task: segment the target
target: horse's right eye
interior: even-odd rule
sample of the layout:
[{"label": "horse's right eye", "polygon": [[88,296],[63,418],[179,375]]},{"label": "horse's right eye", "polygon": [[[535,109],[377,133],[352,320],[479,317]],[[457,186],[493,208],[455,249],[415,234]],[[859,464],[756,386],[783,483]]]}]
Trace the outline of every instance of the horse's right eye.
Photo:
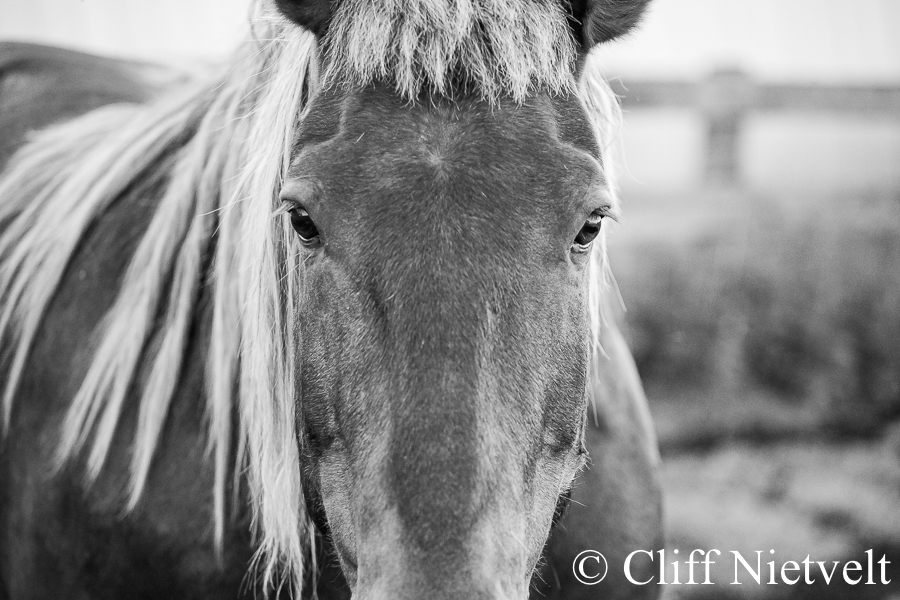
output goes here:
[{"label": "horse's right eye", "polygon": [[301,207],[290,208],[288,212],[293,228],[300,238],[303,243],[307,245],[314,245],[319,243],[320,239],[320,235],[316,226],[306,210]]},{"label": "horse's right eye", "polygon": [[600,233],[603,216],[599,214],[592,214],[584,224],[574,240],[573,247],[574,251],[582,252],[587,251],[594,240]]}]

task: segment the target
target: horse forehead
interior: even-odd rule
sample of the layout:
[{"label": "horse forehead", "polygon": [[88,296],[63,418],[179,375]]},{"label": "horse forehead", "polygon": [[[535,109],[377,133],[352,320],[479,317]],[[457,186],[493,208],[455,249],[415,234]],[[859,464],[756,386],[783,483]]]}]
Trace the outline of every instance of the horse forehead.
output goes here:
[{"label": "horse forehead", "polygon": [[[495,105],[472,99],[429,98],[413,104],[375,86],[341,96],[333,93],[314,105],[298,139],[299,154],[294,163],[293,176],[322,182],[331,200],[350,204],[350,210],[384,209],[383,202],[390,202],[409,218],[415,217],[418,209],[434,209],[433,201],[442,198],[458,206],[467,205],[478,212],[517,211],[560,211],[558,203],[600,173],[599,151],[586,118],[577,101],[537,96],[522,104],[503,102]],[[409,205],[410,196],[428,197],[433,203]],[[532,199],[545,200],[533,206]]]},{"label": "horse forehead", "polygon": [[456,158],[498,156],[498,152],[509,151],[527,161],[537,152],[550,150],[561,142],[558,124],[561,113],[569,117],[578,112],[576,103],[554,101],[546,95],[537,95],[520,104],[507,99],[491,104],[477,98],[465,97],[453,100],[442,97],[424,97],[417,103],[405,102],[384,88],[369,88],[348,99],[343,104],[342,125],[346,136],[358,142],[370,137],[365,147],[375,151],[407,151],[417,149],[429,154],[456,152]]},{"label": "horse forehead", "polygon": [[314,97],[297,137],[295,150],[316,143],[343,138],[351,140],[355,144],[376,138],[381,148],[389,148],[399,142],[408,143],[412,139],[445,140],[454,133],[465,134],[464,140],[475,144],[488,140],[508,145],[521,141],[540,144],[558,141],[568,143],[599,158],[597,142],[581,104],[574,94],[550,96],[544,93],[537,93],[520,102],[501,97],[494,102],[488,102],[470,94],[450,98],[435,94],[423,94],[415,101],[405,100],[383,84],[376,83],[365,87],[325,88]]}]

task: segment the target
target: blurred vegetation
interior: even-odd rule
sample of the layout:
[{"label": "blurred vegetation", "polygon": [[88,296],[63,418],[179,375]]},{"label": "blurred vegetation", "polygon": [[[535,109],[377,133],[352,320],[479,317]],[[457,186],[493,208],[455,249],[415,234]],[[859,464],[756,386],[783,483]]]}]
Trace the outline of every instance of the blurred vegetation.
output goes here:
[{"label": "blurred vegetation", "polygon": [[833,432],[855,434],[877,431],[887,421],[900,417],[900,198],[889,198],[815,203],[795,215],[759,198],[744,200],[752,206],[738,215],[695,226],[688,221],[670,225],[688,231],[687,235],[633,242],[626,246],[627,270],[615,269],[627,302],[629,334],[638,365],[653,400],[664,401],[686,391],[733,396],[763,395],[803,415],[803,421]]},{"label": "blurred vegetation", "polygon": [[611,257],[627,308],[628,335],[650,399],[663,457],[662,471],[668,547],[753,551],[773,549],[779,560],[851,560],[872,547],[893,561],[891,586],[814,585],[810,586],[729,585],[731,574],[724,561],[712,574],[717,586],[671,586],[665,590],[667,600],[745,599],[750,600],[864,599],[895,600],[900,597],[900,364],[900,197],[883,195],[846,198],[767,198],[736,191],[683,198],[637,200],[620,237],[612,236]]}]

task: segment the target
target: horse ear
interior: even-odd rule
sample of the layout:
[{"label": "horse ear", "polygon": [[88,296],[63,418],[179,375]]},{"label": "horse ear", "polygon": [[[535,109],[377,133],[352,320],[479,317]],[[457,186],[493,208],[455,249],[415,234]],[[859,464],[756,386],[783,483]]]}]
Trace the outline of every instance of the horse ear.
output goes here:
[{"label": "horse ear", "polygon": [[586,51],[594,46],[617,38],[631,31],[639,22],[650,0],[573,0],[569,3],[575,38]]},{"label": "horse ear", "polygon": [[282,15],[297,24],[309,30],[318,36],[323,32],[332,16],[332,0],[275,0],[275,4]]}]

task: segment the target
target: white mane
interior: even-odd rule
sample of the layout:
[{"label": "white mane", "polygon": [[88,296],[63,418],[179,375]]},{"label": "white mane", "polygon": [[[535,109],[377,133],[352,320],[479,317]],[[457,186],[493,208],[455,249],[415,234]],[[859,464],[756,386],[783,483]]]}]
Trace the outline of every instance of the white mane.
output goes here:
[{"label": "white mane", "polygon": [[[286,217],[275,214],[295,132],[319,80],[320,55],[315,37],[277,16],[265,0],[255,0],[254,33],[258,41],[245,44],[225,70],[208,80],[183,86],[146,105],[110,105],[36,134],[14,157],[0,179],[0,311],[2,425],[8,429],[13,403],[38,328],[74,253],[90,227],[130,185],[155,169],[168,169],[168,184],[123,278],[117,299],[99,326],[91,365],[69,409],[57,454],[60,465],[83,450],[87,452],[89,481],[101,472],[131,386],[139,371],[150,373],[140,391],[139,415],[132,453],[129,509],[140,499],[183,364],[201,285],[211,282],[212,314],[205,377],[210,452],[214,466],[215,537],[220,545],[225,527],[227,478],[246,474],[264,584],[275,587],[288,577],[299,590],[313,534],[304,508],[295,431],[294,331],[295,301],[303,283],[298,244]],[[423,84],[440,91],[461,67],[489,98],[501,93],[520,97],[537,88],[563,93],[570,86],[572,49],[564,18],[539,3],[511,0],[504,3],[395,0],[383,15],[370,14],[372,3],[342,3],[327,44],[328,77],[360,83],[387,77],[405,95]],[[605,148],[618,122],[618,106],[606,83],[588,66],[579,90]],[[597,244],[591,264],[591,303],[598,307],[607,280],[603,244]],[[474,22],[487,23],[495,54],[487,56],[473,40]],[[233,412],[239,412],[238,450],[231,447]],[[600,310],[594,310],[593,330],[599,332]],[[528,21],[539,12],[546,28]],[[366,18],[379,24],[385,27],[363,28]],[[398,11],[419,7],[402,19]],[[212,264],[205,270],[203,257],[212,255]],[[230,464],[234,452],[240,464]]]}]

